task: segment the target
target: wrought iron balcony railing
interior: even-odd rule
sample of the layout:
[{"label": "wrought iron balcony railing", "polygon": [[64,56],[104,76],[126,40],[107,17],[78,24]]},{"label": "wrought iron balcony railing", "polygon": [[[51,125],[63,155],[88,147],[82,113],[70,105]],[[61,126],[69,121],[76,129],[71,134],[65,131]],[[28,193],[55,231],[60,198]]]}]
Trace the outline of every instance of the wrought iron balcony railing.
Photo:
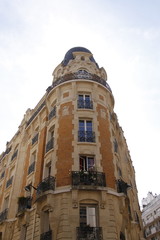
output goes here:
[{"label": "wrought iron balcony railing", "polygon": [[5,210],[0,213],[0,222],[5,221],[3,220],[7,219],[8,212],[8,208],[5,209]]},{"label": "wrought iron balcony railing", "polygon": [[47,142],[46,147],[46,153],[54,147],[54,138],[52,138]]},{"label": "wrought iron balcony railing", "polygon": [[32,139],[32,145],[38,141],[38,134],[39,136],[38,132]]},{"label": "wrought iron balcony railing", "polygon": [[35,167],[35,162],[34,162],[29,166],[28,171],[28,175],[34,171]]},{"label": "wrought iron balcony railing", "polygon": [[78,108],[82,109],[80,108],[85,109],[93,109],[93,101],[90,100],[79,99],[78,98],[77,103]]},{"label": "wrought iron balcony railing", "polygon": [[55,116],[56,116],[56,107],[54,107],[50,112],[48,118],[49,120]]},{"label": "wrought iron balcony railing", "polygon": [[127,195],[127,191],[130,187],[131,189],[131,185],[128,184],[121,179],[118,179],[117,182],[117,192],[120,193],[125,193],[123,194]]},{"label": "wrought iron balcony railing", "polygon": [[13,176],[11,177],[10,178],[7,182],[6,184],[6,188],[7,188],[11,185],[13,180]]},{"label": "wrought iron balcony railing", "polygon": [[91,131],[78,131],[78,141],[81,142],[95,142],[95,132]]},{"label": "wrought iron balcony railing", "polygon": [[51,176],[48,177],[42,180],[37,187],[37,197],[46,191],[51,190],[55,190],[55,178]]},{"label": "wrought iron balcony railing", "polygon": [[85,227],[77,227],[77,240],[103,240],[102,229],[101,227],[91,227],[87,226]]},{"label": "wrought iron balcony railing", "polygon": [[18,152],[18,148],[13,154],[11,158],[11,162],[15,157],[16,159]]},{"label": "wrought iron balcony railing", "polygon": [[40,235],[40,240],[52,240],[52,230],[48,230],[50,231],[45,232]]},{"label": "wrought iron balcony railing", "polygon": [[106,187],[106,183],[105,174],[101,172],[91,171],[72,171],[72,186],[73,186],[88,185],[97,186]]},{"label": "wrought iron balcony railing", "polygon": [[30,197],[20,197],[18,200],[18,213],[23,212],[27,209],[30,209],[31,208],[32,198]]}]

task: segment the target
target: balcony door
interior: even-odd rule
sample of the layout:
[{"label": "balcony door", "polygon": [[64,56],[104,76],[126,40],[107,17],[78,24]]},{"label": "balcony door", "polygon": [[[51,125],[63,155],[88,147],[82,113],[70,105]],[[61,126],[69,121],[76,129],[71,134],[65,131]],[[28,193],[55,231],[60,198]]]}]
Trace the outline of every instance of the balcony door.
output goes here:
[{"label": "balcony door", "polygon": [[85,226],[93,227],[97,227],[97,207],[96,205],[92,205],[84,206],[86,205],[81,205],[80,208],[80,227],[87,227]]},{"label": "balcony door", "polygon": [[94,160],[94,156],[82,156],[84,155],[80,156],[79,161],[80,170],[85,171],[95,170],[94,169],[95,161]]}]

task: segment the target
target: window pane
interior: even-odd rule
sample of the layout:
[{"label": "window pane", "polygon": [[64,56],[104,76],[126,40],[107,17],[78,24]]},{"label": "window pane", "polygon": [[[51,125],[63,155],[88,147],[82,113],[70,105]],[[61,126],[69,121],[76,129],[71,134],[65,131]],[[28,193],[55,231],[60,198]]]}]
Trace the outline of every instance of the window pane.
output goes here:
[{"label": "window pane", "polygon": [[88,157],[88,170],[91,170],[94,166],[94,158],[92,157]]},{"label": "window pane", "polygon": [[81,206],[80,209],[80,225],[81,227],[85,227],[87,223],[86,209],[86,207],[85,206]]},{"label": "window pane", "polygon": [[79,95],[78,98],[79,100],[83,100],[83,95]]},{"label": "window pane", "polygon": [[84,124],[84,120],[79,120],[79,131],[84,131],[85,129]]},{"label": "window pane", "polygon": [[86,121],[86,131],[92,131],[92,121]]},{"label": "window pane", "polygon": [[85,99],[86,101],[90,101],[90,96],[89,95],[85,95]]},{"label": "window pane", "polygon": [[96,227],[96,211],[95,207],[87,207],[87,225],[90,225],[90,227]]}]

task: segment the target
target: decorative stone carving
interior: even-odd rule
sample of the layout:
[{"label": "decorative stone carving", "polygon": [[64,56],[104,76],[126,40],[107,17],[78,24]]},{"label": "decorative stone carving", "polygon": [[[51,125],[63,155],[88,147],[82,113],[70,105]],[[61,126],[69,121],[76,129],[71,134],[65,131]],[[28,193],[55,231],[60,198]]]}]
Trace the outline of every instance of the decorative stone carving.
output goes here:
[{"label": "decorative stone carving", "polygon": [[107,115],[105,110],[104,109],[100,109],[100,112],[101,118],[106,119]]},{"label": "decorative stone carving", "polygon": [[69,107],[68,106],[64,106],[62,110],[62,116],[69,115]]}]

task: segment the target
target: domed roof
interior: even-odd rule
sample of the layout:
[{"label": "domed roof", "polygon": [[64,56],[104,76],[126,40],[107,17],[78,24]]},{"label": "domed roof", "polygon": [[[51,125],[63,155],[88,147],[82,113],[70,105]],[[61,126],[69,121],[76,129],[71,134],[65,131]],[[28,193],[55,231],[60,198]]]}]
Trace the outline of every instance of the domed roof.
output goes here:
[{"label": "domed roof", "polygon": [[[68,51],[67,52],[65,55],[65,56],[62,62],[63,66],[66,66],[70,60],[74,59],[73,54],[73,52],[86,52],[92,54],[87,48],[81,47],[75,47],[73,48],[72,48]],[[98,68],[98,65],[95,61],[92,55],[90,58],[90,60],[96,64]]]}]

